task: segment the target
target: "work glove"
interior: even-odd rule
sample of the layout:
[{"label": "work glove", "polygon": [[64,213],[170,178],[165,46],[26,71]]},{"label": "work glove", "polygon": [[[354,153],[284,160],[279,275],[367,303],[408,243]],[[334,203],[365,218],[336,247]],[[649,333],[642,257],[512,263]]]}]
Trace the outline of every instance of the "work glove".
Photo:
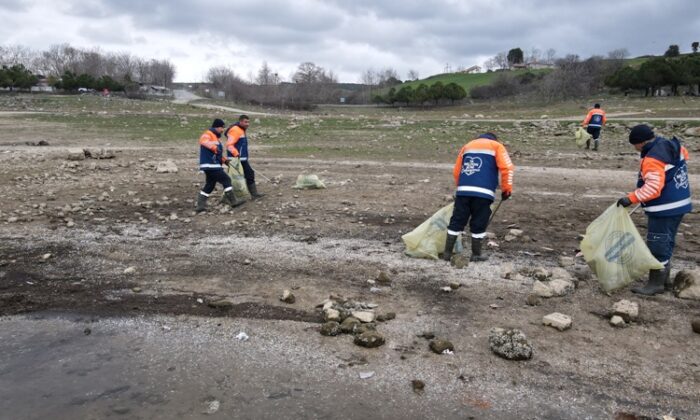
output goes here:
[{"label": "work glove", "polygon": [[502,202],[507,200],[511,197],[512,193],[513,192],[507,191],[509,192],[503,191],[501,195]]},{"label": "work glove", "polygon": [[630,199],[626,196],[624,196],[617,201],[617,206],[627,207],[631,205],[632,203]]}]

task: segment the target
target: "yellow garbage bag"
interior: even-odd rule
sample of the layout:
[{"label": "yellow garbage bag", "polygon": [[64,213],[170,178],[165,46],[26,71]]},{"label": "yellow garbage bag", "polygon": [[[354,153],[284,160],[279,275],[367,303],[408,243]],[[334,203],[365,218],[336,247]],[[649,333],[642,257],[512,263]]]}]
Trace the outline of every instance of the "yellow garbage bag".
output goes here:
[{"label": "yellow garbage bag", "polygon": [[[405,252],[408,256],[419,258],[438,259],[438,254],[444,252],[448,224],[453,213],[454,203],[451,203],[438,211],[432,216],[412,231],[402,236],[402,239],[406,247]],[[455,246],[455,253],[462,252],[463,248],[461,241],[457,240]]]},{"label": "yellow garbage bag", "polygon": [[251,198],[244,175],[243,169],[238,158],[230,162],[226,169],[227,173],[231,179],[234,192],[234,195],[239,199],[247,199]]},{"label": "yellow garbage bag", "polygon": [[302,174],[297,177],[295,186],[292,188],[297,189],[324,189],[326,188],[325,184],[321,181],[317,175],[313,174],[308,175]]},{"label": "yellow garbage bag", "polygon": [[578,128],[575,132],[575,137],[577,146],[580,148],[586,145],[586,142],[592,138],[592,135],[586,131],[587,130],[582,127],[578,127]]},{"label": "yellow garbage bag", "polygon": [[580,245],[585,260],[598,279],[602,289],[607,293],[624,287],[648,273],[652,269],[660,269],[664,266],[652,255],[636,228],[630,216],[624,207],[618,207],[615,202],[587,227],[585,235]]}]

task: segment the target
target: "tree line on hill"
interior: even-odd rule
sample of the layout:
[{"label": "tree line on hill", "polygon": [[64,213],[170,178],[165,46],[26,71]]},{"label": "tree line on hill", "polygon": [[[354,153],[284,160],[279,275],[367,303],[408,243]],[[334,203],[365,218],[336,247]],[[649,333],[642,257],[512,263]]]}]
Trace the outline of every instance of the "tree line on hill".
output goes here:
[{"label": "tree line on hill", "polygon": [[36,84],[41,75],[49,86],[71,91],[81,88],[100,90],[106,88],[114,91],[125,90],[137,90],[140,84],[168,87],[172,84],[175,73],[175,66],[168,60],[146,59],[126,53],[110,53],[102,52],[98,48],[88,49],[73,47],[69,44],[57,44],[44,51],[35,51],[21,45],[7,46],[0,45],[0,87],[19,88],[26,89]]},{"label": "tree line on hill", "polygon": [[423,83],[419,84],[415,89],[411,86],[402,86],[397,91],[396,87],[391,87],[385,95],[378,94],[373,97],[373,102],[378,104],[403,105],[409,106],[414,105],[422,106],[427,105],[438,105],[442,102],[450,101],[451,105],[467,96],[466,90],[461,86],[453,82],[446,84],[438,81],[430,85]]}]

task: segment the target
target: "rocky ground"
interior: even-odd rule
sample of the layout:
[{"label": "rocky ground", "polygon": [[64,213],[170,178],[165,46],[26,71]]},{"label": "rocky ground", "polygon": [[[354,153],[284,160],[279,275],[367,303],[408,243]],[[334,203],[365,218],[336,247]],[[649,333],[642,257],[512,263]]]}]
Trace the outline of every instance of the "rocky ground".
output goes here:
[{"label": "rocky ground", "polygon": [[[700,356],[692,350],[700,339],[690,325],[700,314],[700,301],[666,295],[643,299],[626,290],[606,296],[577,252],[584,228],[634,183],[635,156],[621,151],[595,154],[576,151],[536,153],[549,142],[556,143],[557,130],[537,125],[504,128],[544,139],[530,149],[528,143],[513,145],[517,168],[515,197],[502,206],[489,229],[490,260],[457,268],[445,262],[405,257],[401,237],[449,202],[451,190],[451,159],[438,163],[404,159],[283,156],[271,143],[253,146],[254,167],[273,182],[259,181],[265,197],[232,211],[218,205],[215,193],[208,213],[195,215],[192,205],[203,178],[196,171],[197,149],[186,143],[143,146],[128,140],[97,140],[91,132],[70,135],[70,126],[58,127],[45,147],[25,131],[9,129],[0,134],[0,227],[0,335],[0,412],[16,412],[15,418],[104,418],[244,417],[363,418],[587,418],[700,417]],[[686,216],[678,237],[674,271],[694,272],[700,253],[698,211]],[[328,188],[300,191],[292,188],[300,173],[317,173]],[[15,127],[17,116],[0,116],[0,126]],[[691,163],[691,185],[700,185],[696,163]],[[166,155],[171,164],[161,166],[153,156]],[[644,234],[644,216],[632,216]],[[40,131],[47,126],[27,119]],[[623,132],[626,122],[610,129]]]}]

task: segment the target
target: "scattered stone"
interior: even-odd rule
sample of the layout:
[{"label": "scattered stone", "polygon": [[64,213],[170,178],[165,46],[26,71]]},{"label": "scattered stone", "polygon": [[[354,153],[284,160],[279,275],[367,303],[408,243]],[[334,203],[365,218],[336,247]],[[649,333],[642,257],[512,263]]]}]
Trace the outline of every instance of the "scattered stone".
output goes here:
[{"label": "scattered stone", "polygon": [[621,300],[613,304],[612,311],[612,315],[617,315],[623,318],[625,322],[629,322],[638,318],[639,312],[639,307],[638,303],[627,300]]},{"label": "scattered stone", "polygon": [[548,298],[553,296],[553,292],[551,288],[549,285],[538,280],[534,283],[532,293],[537,296],[545,298]]},{"label": "scattered stone", "polygon": [[341,322],[340,312],[337,309],[331,308],[329,308],[324,310],[324,320],[328,322],[329,321]]},{"label": "scattered stone", "polygon": [[700,334],[700,318],[699,318],[691,321],[691,325],[692,329],[695,333]]},{"label": "scattered stone", "polygon": [[53,256],[52,255],[51,253],[47,253],[43,255],[42,256],[42,260],[44,260],[44,261],[49,259]]},{"label": "scattered stone", "polygon": [[391,284],[392,281],[388,274],[384,271],[380,270],[377,274],[376,279],[377,282],[381,284]]},{"label": "scattered stone", "polygon": [[235,337],[237,340],[242,341],[244,342],[249,340],[250,337],[245,333],[246,332],[240,331]]},{"label": "scattered stone", "polygon": [[697,279],[697,275],[695,271],[682,270],[677,273],[674,279],[673,286],[673,292],[678,298],[696,300],[700,300],[700,283]]},{"label": "scattered stone", "polygon": [[575,261],[574,257],[564,256],[560,256],[558,260],[560,266],[563,267],[568,267],[573,266],[575,265]]},{"label": "scattered stone", "polygon": [[509,235],[516,237],[522,236],[522,235],[524,232],[522,230],[518,229],[510,229],[509,231]]},{"label": "scattered stone", "polygon": [[220,402],[217,400],[212,400],[205,403],[207,404],[207,408],[206,409],[205,414],[215,414],[220,408]]},{"label": "scattered stone", "polygon": [[684,132],[684,135],[692,137],[700,137],[700,127],[689,127],[691,128],[687,128]]},{"label": "scattered stone", "polygon": [[527,305],[532,306],[538,306],[541,304],[541,300],[539,296],[537,294],[531,293],[527,295],[526,301]]},{"label": "scattered stone", "polygon": [[447,350],[454,353],[454,348],[453,344],[449,341],[440,339],[435,339],[429,343],[429,346],[432,351],[437,354],[443,354]]},{"label": "scattered stone", "polygon": [[136,273],[136,268],[135,266],[131,266],[127,268],[123,271],[123,274],[130,275],[132,275]]},{"label": "scattered stone", "polygon": [[359,372],[359,378],[362,379],[368,379],[374,376],[376,372],[372,371],[368,371],[370,372]]},{"label": "scattered stone", "polygon": [[170,160],[167,160],[163,161],[158,161],[156,169],[156,173],[177,173],[178,169],[174,162]]},{"label": "scattered stone", "polygon": [[449,287],[454,290],[459,289],[461,287],[461,283],[460,283],[456,281],[453,281],[449,283]]},{"label": "scattered stone", "polygon": [[376,319],[379,322],[386,322],[392,320],[396,318],[396,314],[393,312],[386,312],[388,313],[378,315]]},{"label": "scattered stone", "polygon": [[290,290],[286,289],[282,292],[282,296],[280,297],[280,301],[290,304],[296,303],[295,302],[295,297]]},{"label": "scattered stone", "polygon": [[411,382],[412,387],[413,391],[419,394],[423,392],[425,388],[425,384],[423,381],[414,379]]},{"label": "scattered stone", "polygon": [[233,307],[233,303],[225,299],[220,299],[222,300],[211,301],[207,303],[209,307],[210,307],[217,309],[229,309]]},{"label": "scattered stone", "polygon": [[326,322],[321,326],[320,333],[325,336],[337,336],[341,332],[339,323],[335,321],[328,321],[330,322]]},{"label": "scattered stone", "polygon": [[91,330],[89,327],[86,327],[83,332],[86,336],[91,334],[92,331]]},{"label": "scattered stone", "polygon": [[528,341],[526,337],[520,330],[514,329],[493,328],[490,332],[489,339],[489,345],[492,352],[503,358],[510,360],[528,360],[532,358],[533,352],[532,346]]},{"label": "scattered stone", "polygon": [[532,272],[532,277],[536,279],[536,280],[543,281],[547,280],[550,276],[550,275],[549,271],[545,269],[546,268],[539,266],[541,267],[536,267]]},{"label": "scattered stone", "polygon": [[343,321],[340,325],[340,330],[341,332],[346,334],[350,334],[354,333],[357,328],[361,325],[361,323],[358,319],[351,316],[343,320]]},{"label": "scattered stone", "polygon": [[132,292],[136,293],[140,293],[142,290],[142,288],[140,287],[134,287],[130,290],[132,290]]},{"label": "scattered stone", "polygon": [[462,269],[468,266],[469,262],[469,257],[464,253],[460,253],[458,254],[454,254],[451,259],[450,263],[454,268],[458,269]]},{"label": "scattered stone", "polygon": [[441,290],[442,291],[448,293],[453,292],[453,289],[449,286],[445,286],[440,288]]},{"label": "scattered stone", "polygon": [[562,331],[566,330],[570,328],[572,324],[572,319],[567,315],[556,312],[547,315],[543,317],[543,324],[546,326],[550,326]]},{"label": "scattered stone", "polygon": [[353,317],[357,319],[363,323],[370,323],[374,321],[376,317],[375,313],[370,311],[352,311],[351,314]]},{"label": "scattered stone", "polygon": [[360,325],[356,326],[353,332],[353,334],[357,335],[369,331],[376,331],[376,326],[374,323],[370,323],[364,324],[361,323]]},{"label": "scattered stone", "polygon": [[570,281],[562,279],[554,279],[549,282],[548,285],[552,291],[552,296],[559,297],[564,296],[574,291],[575,287],[573,283]]},{"label": "scattered stone", "polygon": [[385,341],[384,337],[377,332],[369,330],[355,336],[354,341],[356,345],[368,348],[375,348],[384,345]]},{"label": "scattered stone", "polygon": [[67,152],[66,159],[70,161],[80,161],[85,160],[86,156],[84,150],[79,148],[70,148]]},{"label": "scattered stone", "polygon": [[617,315],[613,315],[610,320],[610,324],[615,327],[622,327],[626,326],[626,324],[624,320],[621,316]]}]

